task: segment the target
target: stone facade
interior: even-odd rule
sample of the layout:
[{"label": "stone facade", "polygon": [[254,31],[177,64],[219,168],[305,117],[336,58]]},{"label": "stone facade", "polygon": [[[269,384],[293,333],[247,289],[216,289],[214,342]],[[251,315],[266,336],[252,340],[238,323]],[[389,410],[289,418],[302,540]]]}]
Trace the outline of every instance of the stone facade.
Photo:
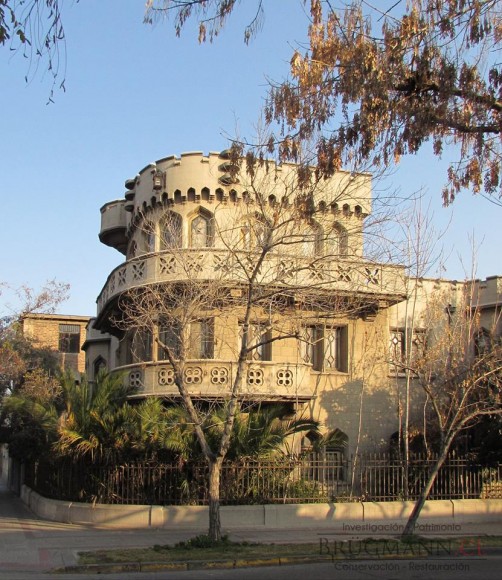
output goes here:
[{"label": "stone facade", "polygon": [[[102,206],[100,240],[125,255],[125,261],[111,272],[97,300],[97,313],[86,340],[87,371],[92,379],[100,367],[121,371],[140,396],[159,395],[172,402],[179,401],[174,368],[165,352],[183,360],[181,372],[185,386],[194,397],[206,401],[224,400],[230,394],[237,373],[244,373],[238,398],[250,403],[287,402],[299,416],[320,420],[326,430],[341,429],[349,438],[348,452],[387,449],[390,435],[399,429],[401,386],[390,366],[389,346],[407,322],[406,298],[413,294],[403,267],[369,261],[363,254],[363,221],[371,212],[371,176],[339,172],[331,179],[314,184],[306,192],[297,188],[294,165],[260,167],[252,178],[224,153],[193,153],[164,158],[142,169],[136,177],[126,181],[125,197]],[[463,284],[428,280],[417,282],[419,309],[425,310],[430,293],[442,289],[449,304]],[[242,343],[251,348],[244,364],[240,364]],[[488,288],[497,285],[494,303],[500,302],[500,287],[489,279]],[[489,292],[479,283],[479,297]],[[250,310],[249,327],[244,323],[248,306]],[[146,313],[146,296],[154,309]],[[201,296],[196,308],[193,295]],[[129,324],[134,309],[134,323]]]}]

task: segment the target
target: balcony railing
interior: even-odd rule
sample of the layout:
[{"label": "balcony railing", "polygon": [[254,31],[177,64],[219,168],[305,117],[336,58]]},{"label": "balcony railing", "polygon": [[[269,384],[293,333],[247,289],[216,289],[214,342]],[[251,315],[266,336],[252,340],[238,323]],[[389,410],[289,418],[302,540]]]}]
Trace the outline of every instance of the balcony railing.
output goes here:
[{"label": "balcony railing", "polygon": [[[313,396],[310,387],[310,365],[255,361],[246,363],[243,380],[239,392],[243,398],[262,399],[272,400],[277,399],[309,399]],[[217,398],[228,396],[235,380],[237,365],[236,361],[206,360],[194,360],[186,363],[184,370],[184,382],[191,395],[199,397]],[[159,361],[122,366],[114,370],[124,373],[129,385],[137,388],[140,395],[157,395],[179,397],[179,392],[174,380],[174,372],[172,366],[166,361]]]},{"label": "balcony railing", "polygon": [[[98,317],[108,301],[129,289],[151,283],[166,282],[190,282],[199,283],[207,281],[224,284],[247,284],[250,274],[256,266],[256,256],[249,252],[233,252],[212,248],[206,249],[191,249],[148,254],[128,261],[115,268],[110,275],[98,298]],[[291,289],[302,287],[386,297],[404,296],[403,269],[399,266],[377,264],[366,261],[343,258],[314,260],[306,258],[289,257],[284,255],[271,254],[262,262],[257,278],[257,284],[279,284]]]}]

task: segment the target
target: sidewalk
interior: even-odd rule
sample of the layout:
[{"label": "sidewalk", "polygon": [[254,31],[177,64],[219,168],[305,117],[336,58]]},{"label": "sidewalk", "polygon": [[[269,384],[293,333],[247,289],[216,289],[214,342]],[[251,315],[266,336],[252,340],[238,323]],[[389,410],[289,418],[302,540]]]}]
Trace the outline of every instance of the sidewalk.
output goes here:
[{"label": "sidewalk", "polygon": [[[77,552],[82,551],[103,549],[145,547],[177,543],[206,532],[202,528],[170,530],[149,529],[137,530],[113,530],[102,528],[57,523],[40,520],[13,494],[0,486],[0,572],[44,572],[58,568],[68,568],[77,565]],[[370,533],[343,532],[339,529],[333,531],[329,528],[295,529],[268,529],[247,527],[244,521],[240,530],[232,530],[229,536],[232,541],[260,543],[319,543],[321,538],[327,538],[331,541],[359,537],[377,536]],[[477,535],[481,536],[502,534],[502,522],[492,522],[484,524],[462,525],[462,535]]]}]

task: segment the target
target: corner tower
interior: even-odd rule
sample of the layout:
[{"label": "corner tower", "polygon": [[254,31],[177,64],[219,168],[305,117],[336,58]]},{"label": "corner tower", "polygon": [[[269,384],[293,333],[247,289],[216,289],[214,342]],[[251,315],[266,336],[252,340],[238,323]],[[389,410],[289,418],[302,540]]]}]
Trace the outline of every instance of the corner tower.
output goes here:
[{"label": "corner tower", "polygon": [[371,176],[339,172],[328,180],[316,181],[299,188],[296,165],[265,162],[251,171],[227,152],[204,154],[196,152],[164,158],[143,168],[136,177],[127,180],[124,198],[102,206],[100,240],[125,255],[126,260],[111,272],[97,300],[97,315],[93,328],[113,335],[119,343],[108,366],[124,372],[128,382],[138,388],[138,396],[158,395],[178,400],[180,380],[193,396],[206,400],[220,400],[230,396],[239,374],[238,399],[253,401],[288,401],[300,405],[310,401],[314,414],[326,421],[329,412],[321,406],[322,393],[342,386],[353,374],[359,334],[387,311],[387,307],[403,299],[402,268],[375,263],[363,257],[363,222],[371,211]]}]

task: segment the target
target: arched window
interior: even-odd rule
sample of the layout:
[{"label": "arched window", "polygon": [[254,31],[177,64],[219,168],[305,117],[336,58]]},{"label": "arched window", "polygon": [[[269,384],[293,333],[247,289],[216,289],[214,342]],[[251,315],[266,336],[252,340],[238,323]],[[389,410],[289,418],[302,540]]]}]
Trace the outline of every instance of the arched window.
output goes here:
[{"label": "arched window", "polygon": [[137,253],[137,242],[134,240],[132,240],[129,245],[127,254],[127,258],[130,259],[136,257]]},{"label": "arched window", "polygon": [[160,236],[161,240],[161,250],[165,250],[175,248],[180,248],[182,245],[182,220],[179,214],[172,212],[167,212],[161,220]]},{"label": "arched window", "polygon": [[335,223],[331,231],[327,237],[326,235],[326,254],[336,256],[346,256],[348,252],[348,239],[347,232],[344,227],[337,223]]},{"label": "arched window", "polygon": [[315,480],[324,481],[345,481],[346,477],[346,469],[345,452],[348,442],[348,437],[344,432],[337,428],[321,436],[318,433],[310,432],[302,439],[301,446],[302,453],[308,455],[313,459],[310,469],[310,477]]},{"label": "arched window", "polygon": [[142,249],[144,253],[149,253],[155,251],[155,226],[152,222],[148,221],[143,224],[142,235]]},{"label": "arched window", "polygon": [[257,220],[254,225],[254,231],[256,247],[263,248],[269,241],[270,232],[270,228],[267,223],[262,220]]},{"label": "arched window", "polygon": [[93,376],[95,379],[101,370],[106,370],[107,368],[107,364],[105,359],[100,355],[95,360],[93,364]]},{"label": "arched window", "polygon": [[140,329],[133,331],[131,345],[132,363],[150,361],[152,360],[152,333],[148,330]]},{"label": "arched window", "polygon": [[301,253],[305,256],[312,257],[323,253],[323,232],[321,226],[313,221],[304,224],[301,236]]},{"label": "arched window", "polygon": [[270,227],[263,218],[257,217],[249,217],[243,224],[241,227],[241,241],[242,247],[246,250],[250,250],[263,248],[270,243],[270,234],[271,232]]},{"label": "arched window", "polygon": [[196,248],[210,247],[214,245],[213,224],[212,217],[210,213],[202,209],[192,220],[190,224],[190,246]]}]

